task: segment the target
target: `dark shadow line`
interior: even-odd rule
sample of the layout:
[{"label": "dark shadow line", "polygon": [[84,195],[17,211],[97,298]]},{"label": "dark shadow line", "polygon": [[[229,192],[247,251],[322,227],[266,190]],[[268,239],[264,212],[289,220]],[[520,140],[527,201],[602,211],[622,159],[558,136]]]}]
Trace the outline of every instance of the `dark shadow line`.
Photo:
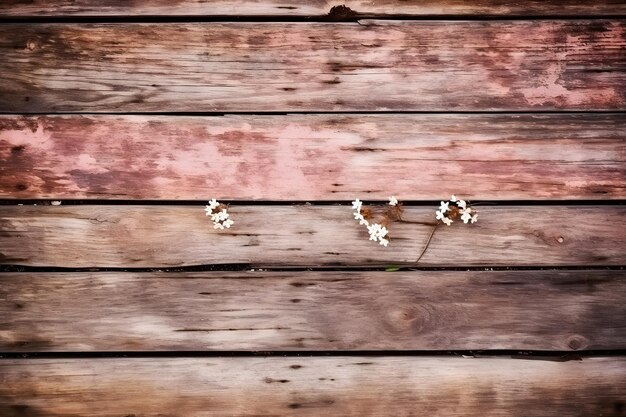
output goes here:
[{"label": "dark shadow line", "polygon": [[[505,357],[517,359],[557,361],[562,362],[594,357],[619,357],[626,356],[626,349],[589,350],[569,351],[498,349],[496,350],[354,350],[318,351],[314,350],[246,351],[191,351],[185,350],[175,351],[104,351],[82,352],[71,351],[43,352],[0,352],[0,361],[9,359],[77,359],[116,358],[132,359],[137,358],[235,358],[258,357],[306,358],[317,357],[367,357],[374,358],[397,357],[433,357],[493,358],[500,357]],[[371,365],[372,363],[365,363],[361,362],[354,365]]]},{"label": "dark shadow line", "polygon": [[506,21],[555,21],[618,20],[626,18],[626,14],[585,15],[573,13],[569,14],[546,14],[542,15],[526,14],[501,15],[495,14],[426,14],[422,15],[361,13],[349,11],[352,12],[345,15],[331,14],[303,15],[204,15],[129,15],[115,14],[103,16],[99,15],[75,15],[53,16],[30,15],[16,16],[0,16],[0,24],[53,24],[57,23],[68,24],[113,23],[121,24],[146,23],[278,23],[357,23],[362,20],[432,22],[441,21],[461,22]]},{"label": "dark shadow line", "polygon": [[[177,200],[169,199],[165,200],[117,199],[19,199],[0,198],[0,206],[47,206],[59,203],[59,206],[80,206],[84,205],[107,206],[205,206],[211,195],[202,200]],[[621,206],[626,204],[626,199],[610,199],[596,200],[590,199],[568,200],[532,200],[471,200],[472,204],[478,206],[501,206],[505,207],[524,206]],[[238,200],[219,199],[223,203],[232,206],[312,206],[351,206],[351,201],[345,200]],[[435,208],[440,204],[440,200],[401,200],[402,205],[406,207],[431,207]],[[367,204],[386,204],[388,200],[362,200]]]},{"label": "dark shadow line", "polygon": [[325,111],[319,110],[294,111],[290,110],[262,111],[155,111],[151,112],[141,111],[122,111],[118,112],[106,111],[99,112],[89,111],[60,111],[54,112],[22,111],[0,111],[0,116],[131,116],[179,116],[202,117],[243,116],[279,116],[302,115],[326,115],[330,116],[359,115],[477,115],[563,115],[570,114],[574,115],[587,114],[610,115],[619,116],[626,115],[626,109],[591,109],[587,110],[573,109],[557,109],[535,110],[529,109],[525,110],[494,110],[490,111],[480,110],[352,110]]},{"label": "dark shadow line", "polygon": [[626,265],[543,265],[507,266],[473,265],[465,266],[461,265],[449,266],[426,266],[406,264],[397,265],[391,262],[386,265],[356,266],[346,266],[336,265],[309,267],[303,266],[270,266],[245,263],[193,265],[167,268],[163,267],[69,267],[43,266],[34,266],[15,264],[0,265],[0,273],[79,273],[90,272],[94,273],[117,272],[140,273],[167,273],[190,272],[252,272],[260,274],[266,272],[360,272],[386,272],[390,273],[416,271],[460,271],[464,272],[523,271],[596,271],[600,270],[623,271]]}]

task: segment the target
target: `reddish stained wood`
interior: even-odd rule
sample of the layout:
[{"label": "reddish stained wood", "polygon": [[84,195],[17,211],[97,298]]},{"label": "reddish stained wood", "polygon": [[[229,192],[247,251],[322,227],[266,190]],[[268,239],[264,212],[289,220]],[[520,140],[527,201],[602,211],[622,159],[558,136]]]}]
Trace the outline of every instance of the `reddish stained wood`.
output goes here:
[{"label": "reddish stained wood", "polygon": [[[414,264],[431,233],[435,219],[435,207],[407,207],[402,222],[389,225],[391,242],[387,249],[369,240],[367,230],[353,219],[350,206],[233,206],[229,211],[236,224],[231,230],[215,231],[202,206],[86,206],[0,206],[0,263],[40,266],[77,267],[170,267],[205,264],[233,264],[300,266],[356,266],[363,265]],[[432,266],[499,265],[509,266],[542,265],[626,265],[626,206],[568,206],[492,207],[482,206],[480,210],[480,221],[474,225],[455,224],[438,228],[420,264]]]},{"label": "reddish stained wood", "polygon": [[282,0],[210,0],[136,0],[132,1],[122,0],[3,0],[0,4],[0,16],[71,16],[182,15],[224,16],[228,15],[271,16],[323,16],[330,12],[332,7],[345,5],[360,15],[476,15],[570,15],[574,16],[591,15],[622,14],[626,13],[626,4],[620,0],[602,0],[591,2],[583,0],[527,0],[523,2],[506,2],[499,0],[429,0],[412,1],[386,0],[345,0],[335,1],[309,0],[305,2]]},{"label": "reddish stained wood", "polygon": [[314,416],[397,417],[427,410],[429,416],[463,417],[596,416],[620,417],[626,390],[626,360],[622,357],[592,358],[568,362],[487,358],[474,359],[443,357],[363,357],[267,358],[184,358],[36,359],[4,360],[0,362],[0,414],[10,416],[164,416]]},{"label": "reddish stained wood", "polygon": [[5,352],[28,351],[110,351],[241,350],[263,351],[308,350],[326,351],[349,350],[469,350],[502,349],[546,350],[623,349],[626,345],[626,330],[618,317],[626,317],[626,273],[622,271],[577,271],[486,271],[340,272],[300,272],[56,273],[4,273],[0,278],[0,349]]},{"label": "reddish stained wood", "polygon": [[344,111],[421,110],[427,111],[472,110],[611,110],[626,108],[626,57],[621,51],[626,47],[625,22],[621,20],[531,21],[403,21],[363,20],[357,23],[243,23],[101,24],[6,24],[0,27],[1,72],[5,78],[0,86],[0,112],[121,112]]},{"label": "reddish stained wood", "polygon": [[571,115],[319,115],[194,117],[141,116],[0,116],[0,196],[8,198],[202,199],[212,196],[231,199],[302,200],[350,200],[358,196],[383,200],[393,193],[406,200],[434,200],[458,192],[471,199],[599,199],[626,198],[626,116],[619,114]]}]

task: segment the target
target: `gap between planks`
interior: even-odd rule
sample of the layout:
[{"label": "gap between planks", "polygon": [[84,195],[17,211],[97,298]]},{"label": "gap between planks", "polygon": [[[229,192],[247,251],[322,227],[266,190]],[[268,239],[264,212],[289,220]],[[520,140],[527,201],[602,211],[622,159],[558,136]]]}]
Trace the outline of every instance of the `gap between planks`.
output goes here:
[{"label": "gap between planks", "polygon": [[626,349],[579,350],[575,351],[569,350],[564,351],[554,350],[519,350],[489,349],[491,350],[342,350],[324,351],[302,350],[276,351],[233,351],[229,350],[209,351],[205,350],[201,351],[178,350],[168,351],[62,351],[38,352],[32,351],[4,352],[0,351],[0,360],[71,359],[80,359],[153,358],[243,358],[264,357],[298,358],[335,357],[404,357],[408,358],[431,357],[468,358],[482,359],[486,358],[557,362],[581,361],[590,358],[626,357]]},{"label": "gap between planks", "polygon": [[325,17],[338,20],[363,16],[414,17],[439,17],[448,19],[456,17],[470,19],[490,17],[499,18],[525,17],[532,18],[544,18],[548,16],[563,16],[569,18],[576,18],[582,15],[593,17],[603,17],[607,15],[626,14],[626,5],[622,1],[601,0],[592,2],[577,0],[546,1],[536,0],[517,3],[488,0],[476,0],[470,3],[452,0],[427,0],[418,2],[345,0],[299,2],[282,0],[264,0],[260,1],[242,0],[233,1],[219,0],[209,2],[198,0],[182,0],[168,3],[143,0],[130,2],[116,2],[96,0],[83,0],[79,2],[66,0],[15,0],[0,4],[0,17],[44,17],[49,16],[63,18],[75,16],[87,16],[103,18],[122,17],[160,17],[164,18],[187,17],[213,18],[218,17],[241,19],[248,17],[256,17],[261,19]]},{"label": "gap between planks", "polygon": [[259,24],[276,23],[325,23],[329,24],[342,23],[357,23],[370,20],[387,21],[447,21],[451,22],[460,21],[475,21],[479,22],[502,21],[587,21],[595,19],[617,20],[626,18],[626,14],[608,13],[601,16],[554,14],[538,16],[528,15],[476,15],[472,16],[460,15],[404,15],[400,14],[386,15],[364,14],[347,14],[336,18],[330,15],[310,16],[283,16],[279,15],[269,16],[241,15],[236,16],[218,15],[208,16],[204,15],[152,16],[118,16],[114,15],[106,16],[91,16],[85,15],[63,16],[0,16],[0,24],[8,23],[31,24],[84,24],[95,23],[128,24],[188,23],[255,23]]}]

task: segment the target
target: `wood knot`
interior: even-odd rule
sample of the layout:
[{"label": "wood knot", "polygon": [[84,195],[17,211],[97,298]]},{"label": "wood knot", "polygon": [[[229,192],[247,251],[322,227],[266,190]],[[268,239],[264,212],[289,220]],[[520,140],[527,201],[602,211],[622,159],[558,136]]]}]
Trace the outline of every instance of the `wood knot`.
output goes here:
[{"label": "wood knot", "polygon": [[26,48],[31,51],[35,50],[37,48],[37,44],[36,42],[32,40],[28,40],[27,43]]},{"label": "wood knot", "polygon": [[331,8],[325,20],[332,21],[355,21],[358,13],[354,11],[348,7],[344,5],[339,5]]},{"label": "wood knot", "polygon": [[403,332],[412,329],[420,330],[423,326],[424,317],[420,314],[420,310],[412,307],[397,307],[387,312],[387,317],[386,321],[388,326],[389,326],[395,331]]},{"label": "wood knot", "polygon": [[573,335],[569,337],[568,337],[566,341],[567,346],[571,349],[574,350],[579,350],[584,349],[588,347],[589,343],[588,339],[580,335]]},{"label": "wood knot", "polygon": [[264,378],[264,382],[268,384],[276,383],[280,383],[282,384],[290,382],[290,380],[284,379],[274,379],[269,377],[265,377],[267,378]]}]

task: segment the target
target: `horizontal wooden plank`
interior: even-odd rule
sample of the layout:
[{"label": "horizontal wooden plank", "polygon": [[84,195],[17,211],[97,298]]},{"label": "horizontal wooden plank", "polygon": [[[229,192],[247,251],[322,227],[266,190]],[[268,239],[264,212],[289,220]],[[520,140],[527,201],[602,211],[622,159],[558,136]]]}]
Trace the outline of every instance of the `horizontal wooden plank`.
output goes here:
[{"label": "horizontal wooden plank", "polygon": [[12,198],[202,199],[211,194],[230,199],[307,200],[353,199],[356,195],[385,200],[392,192],[407,200],[432,200],[463,191],[465,197],[473,199],[601,199],[626,197],[626,114],[514,115],[413,115],[306,115],[195,117],[141,116],[0,116],[0,197]]},{"label": "horizontal wooden plank", "polygon": [[590,358],[575,362],[554,362],[489,358],[476,359],[423,357],[345,357],[287,358],[271,357],[267,358],[178,358],[70,360],[66,359],[0,360],[0,414],[8,416],[228,416],[366,416],[389,417],[421,415],[426,409],[429,416],[500,416],[504,417],[557,416],[621,416],[626,392],[626,358]]},{"label": "horizontal wooden plank", "polygon": [[[414,264],[426,243],[435,223],[435,207],[407,207],[401,221],[389,225],[391,242],[387,248],[368,240],[367,230],[353,219],[351,208],[343,206],[232,206],[229,211],[236,224],[231,229],[215,231],[202,206],[86,206],[0,206],[0,263],[39,266],[80,267],[170,267],[204,264],[236,264],[299,266],[334,266]],[[480,221],[472,226],[459,223],[438,228],[420,264],[434,266],[489,265],[626,265],[626,206],[582,206],[480,207]]]},{"label": "horizontal wooden plank", "polygon": [[352,350],[467,350],[500,349],[549,350],[626,349],[626,330],[618,317],[626,317],[626,271],[581,271],[455,271],[371,272],[222,272],[168,273],[0,273],[0,351],[91,351],[244,350],[262,351],[311,350],[323,351]]},{"label": "horizontal wooden plank", "polygon": [[74,24],[6,24],[0,27],[0,70],[4,78],[0,88],[0,112],[175,112],[410,110],[430,111],[469,110],[610,110],[626,108],[626,57],[621,52],[626,46],[624,20],[526,21],[401,21],[363,20],[357,23],[236,23]]},{"label": "horizontal wooden plank", "polygon": [[[131,2],[115,0],[3,0],[0,4],[0,16],[176,16],[323,16],[330,12],[331,8],[337,6],[348,6],[354,13],[382,15],[467,15],[525,15],[540,16],[544,15],[599,16],[609,14],[626,14],[626,4],[620,0],[603,0],[591,2],[580,0],[529,0],[522,2],[504,2],[500,0],[475,0],[471,2],[459,0],[426,0],[409,2],[396,0],[375,1],[357,0],[326,1],[316,0],[304,2],[283,0],[239,0],[235,1],[215,0],[183,0],[173,1],[135,0]],[[343,14],[335,12],[337,18]]]}]

